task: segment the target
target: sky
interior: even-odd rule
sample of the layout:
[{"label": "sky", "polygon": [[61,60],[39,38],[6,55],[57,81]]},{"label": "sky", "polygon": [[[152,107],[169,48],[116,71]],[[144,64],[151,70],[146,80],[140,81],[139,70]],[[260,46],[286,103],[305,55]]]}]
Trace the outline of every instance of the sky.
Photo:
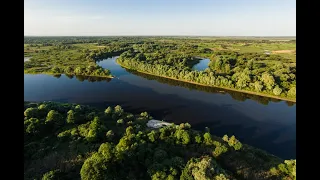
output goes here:
[{"label": "sky", "polygon": [[24,36],[109,36],[132,35],[175,35],[198,36],[296,36],[296,0],[24,0]]}]

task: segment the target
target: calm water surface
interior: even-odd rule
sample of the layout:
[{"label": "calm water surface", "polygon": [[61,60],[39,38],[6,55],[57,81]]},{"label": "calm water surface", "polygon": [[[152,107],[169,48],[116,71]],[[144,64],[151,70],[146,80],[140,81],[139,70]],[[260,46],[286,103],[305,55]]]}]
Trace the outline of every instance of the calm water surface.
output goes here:
[{"label": "calm water surface", "polygon": [[203,59],[201,60],[200,60],[198,64],[194,65],[192,69],[195,70],[202,71],[206,69],[207,67],[208,69],[208,65],[210,61],[210,59]]},{"label": "calm water surface", "polygon": [[109,105],[120,105],[126,110],[135,113],[147,111],[156,119],[162,119],[169,122],[181,123],[182,122],[189,122],[194,129],[202,130],[206,127],[210,128],[212,133],[221,137],[225,134],[234,135],[243,142],[260,148],[285,159],[296,158],[296,104],[257,96],[252,96],[240,93],[228,92],[219,89],[207,88],[141,74],[129,71],[118,65],[115,61],[116,57],[97,62],[103,67],[110,69],[112,73],[117,77],[112,79],[76,77],[70,77],[63,75],[55,77],[48,75],[36,75],[24,74],[24,101],[54,101],[75,103],[93,105],[98,107],[105,108]]}]

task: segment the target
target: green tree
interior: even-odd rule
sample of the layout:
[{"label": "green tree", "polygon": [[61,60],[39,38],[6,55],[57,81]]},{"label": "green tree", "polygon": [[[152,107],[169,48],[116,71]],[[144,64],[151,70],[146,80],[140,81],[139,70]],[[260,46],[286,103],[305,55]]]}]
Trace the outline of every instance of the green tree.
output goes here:
[{"label": "green tree", "polygon": [[151,132],[147,134],[148,138],[151,142],[155,142],[158,138],[159,135],[158,134],[155,130],[152,130]]},{"label": "green tree", "polygon": [[234,135],[230,137],[228,141],[229,146],[233,147],[235,150],[240,150],[242,146],[241,142],[236,139]]},{"label": "green tree", "polygon": [[36,117],[38,114],[38,109],[30,107],[31,108],[27,108],[24,112],[24,116],[28,117],[28,118],[32,117]]},{"label": "green tree", "polygon": [[183,169],[182,173],[180,177],[181,180],[205,180],[214,179],[214,178],[217,173],[217,167],[216,163],[211,157],[205,156],[201,158],[191,158],[188,162],[184,169]]},{"label": "green tree", "polygon": [[263,84],[262,86],[261,82],[257,81],[255,81],[254,85],[255,89],[257,92],[261,92],[263,88]]},{"label": "green tree", "polygon": [[67,123],[72,124],[76,123],[75,122],[75,115],[73,110],[69,110],[67,113]]},{"label": "green tree", "polygon": [[293,88],[292,86],[288,92],[288,96],[292,97],[296,97],[296,87],[294,86]]},{"label": "green tree", "polygon": [[108,179],[114,177],[112,173],[108,173],[107,168],[108,170],[108,166],[105,161],[105,160],[101,154],[99,153],[94,153],[91,157],[85,160],[80,171],[80,175],[82,180],[99,180]]},{"label": "green tree", "polygon": [[124,111],[120,105],[117,105],[116,107],[115,105],[114,112],[115,113],[120,116],[124,113]]},{"label": "green tree", "polygon": [[117,122],[117,124],[123,124],[124,122],[124,120],[122,119],[118,119]]},{"label": "green tree", "polygon": [[262,74],[261,79],[269,90],[271,90],[275,84],[275,80],[274,78],[270,73],[266,72]]},{"label": "green tree", "polygon": [[111,130],[110,130],[106,133],[106,137],[110,140],[112,140],[112,139],[114,136],[114,132]]},{"label": "green tree", "polygon": [[26,132],[30,134],[33,133],[33,134],[38,132],[41,124],[40,123],[39,119],[35,118],[31,118],[29,119],[25,121],[24,120],[25,129],[26,127],[25,132]]},{"label": "green tree", "polygon": [[204,138],[203,143],[206,145],[211,145],[212,141],[211,134],[207,132],[203,135]]},{"label": "green tree", "polygon": [[61,73],[61,72],[60,68],[55,66],[56,67],[54,67],[50,70],[54,73]]},{"label": "green tree", "polygon": [[278,96],[279,95],[281,94],[282,90],[282,89],[278,87],[280,86],[277,86],[273,89],[273,93]]},{"label": "green tree", "polygon": [[46,123],[51,123],[51,122],[55,124],[57,126],[61,126],[63,124],[63,120],[62,115],[58,112],[54,110],[50,110],[47,115],[45,123],[48,124]]},{"label": "green tree", "polygon": [[100,146],[98,151],[103,157],[106,161],[110,161],[113,157],[113,147],[111,143],[105,142],[107,143],[102,143]]},{"label": "green tree", "polygon": [[200,135],[201,134],[196,134],[195,138],[195,142],[199,144],[203,143],[202,142],[202,139]]},{"label": "green tree", "polygon": [[112,114],[113,109],[112,111],[112,107],[109,106],[105,111],[105,114]]}]

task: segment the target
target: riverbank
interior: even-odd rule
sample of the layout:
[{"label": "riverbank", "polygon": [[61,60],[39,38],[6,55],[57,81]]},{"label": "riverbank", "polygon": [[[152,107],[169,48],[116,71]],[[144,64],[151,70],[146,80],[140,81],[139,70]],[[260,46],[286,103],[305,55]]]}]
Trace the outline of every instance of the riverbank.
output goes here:
[{"label": "riverbank", "polygon": [[296,102],[296,99],[287,98],[283,97],[275,96],[263,93],[254,92],[246,90],[242,90],[231,88],[219,86],[213,86],[205,85],[200,83],[189,81],[178,79],[170,77],[158,75],[153,74],[146,72],[141,71],[139,70],[133,69],[120,63],[117,58],[116,63],[117,63],[121,66],[127,69],[133,70],[138,72],[151,75],[160,77],[174,80],[184,82],[193,84],[207,87],[211,87],[223,89],[232,91],[244,93],[256,95],[266,97],[282,100],[292,102]]}]

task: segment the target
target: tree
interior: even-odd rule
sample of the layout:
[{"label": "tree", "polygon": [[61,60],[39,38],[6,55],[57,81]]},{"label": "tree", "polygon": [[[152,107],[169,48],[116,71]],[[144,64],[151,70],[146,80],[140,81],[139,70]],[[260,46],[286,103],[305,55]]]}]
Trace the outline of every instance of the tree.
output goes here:
[{"label": "tree", "polygon": [[38,113],[38,109],[30,107],[31,108],[27,108],[24,112],[24,116],[28,117],[28,118],[32,117],[36,117]]},{"label": "tree", "polygon": [[147,112],[143,112],[139,115],[146,118],[149,118],[149,114]]},{"label": "tree", "polygon": [[75,74],[77,75],[81,75],[83,73],[84,69],[81,67],[76,67],[74,71]]},{"label": "tree", "polygon": [[109,107],[105,110],[105,114],[111,114],[113,110],[112,111],[112,107],[108,106]]},{"label": "tree", "polygon": [[124,111],[120,105],[117,105],[116,107],[115,105],[114,112],[115,113],[119,116],[121,116],[122,115]]},{"label": "tree", "polygon": [[106,137],[110,140],[112,140],[112,139],[114,136],[114,132],[111,130],[110,130],[106,133]]},{"label": "tree", "polygon": [[196,134],[195,138],[195,142],[199,144],[203,143],[202,142],[202,139],[200,135],[201,134]]},{"label": "tree", "polygon": [[112,172],[108,171],[106,171],[108,168],[107,163],[106,165],[104,159],[101,153],[98,153],[96,152],[89,158],[85,160],[80,171],[80,175],[82,180],[98,180],[107,179],[111,177],[114,177]]},{"label": "tree", "polygon": [[42,104],[38,106],[38,109],[41,110],[47,110],[48,109],[46,104]]},{"label": "tree", "polygon": [[113,155],[113,147],[111,143],[105,142],[107,143],[102,143],[99,148],[98,152],[103,156],[104,160],[109,161],[112,159]]},{"label": "tree", "polygon": [[222,63],[223,63],[222,59],[218,58],[217,57],[215,64],[215,69],[217,70],[221,70]]},{"label": "tree", "polygon": [[58,112],[54,110],[50,110],[47,115],[45,123],[48,124],[46,123],[51,123],[51,122],[55,124],[57,126],[61,126],[63,123],[62,115]]},{"label": "tree", "polygon": [[224,135],[222,139],[226,142],[230,141],[229,140],[228,135]]},{"label": "tree", "polygon": [[65,69],[65,73],[68,74],[73,74],[74,72],[73,68],[69,66],[68,65]]},{"label": "tree", "polygon": [[261,79],[269,90],[271,90],[275,84],[275,82],[274,78],[270,73],[266,72],[262,74]]},{"label": "tree", "polygon": [[67,113],[67,122],[68,124],[72,124],[75,123],[75,115],[73,110],[69,110]]},{"label": "tree", "polygon": [[277,86],[273,89],[273,93],[276,95],[280,95],[282,91],[281,87],[280,89],[279,86]]},{"label": "tree", "polygon": [[214,179],[214,178],[216,174],[217,164],[211,157],[205,156],[201,158],[191,158],[183,170],[180,179],[183,180],[205,180]]},{"label": "tree", "polygon": [[211,145],[212,141],[211,134],[207,132],[203,135],[204,138],[203,143],[207,145]]},{"label": "tree", "polygon": [[128,126],[126,129],[126,135],[128,136],[134,133],[134,130],[132,126]]},{"label": "tree", "polygon": [[296,97],[296,87],[294,86],[293,88],[292,86],[288,92],[288,96],[292,97]]},{"label": "tree", "polygon": [[228,151],[228,148],[224,145],[223,145],[219,142],[215,142],[216,147],[215,148],[213,152],[214,157],[217,157],[224,153]]},{"label": "tree", "polygon": [[235,150],[240,150],[242,146],[241,142],[236,139],[234,135],[230,137],[228,141],[229,146],[233,147]]},{"label": "tree", "polygon": [[118,121],[117,119],[117,124],[123,124],[124,123],[123,119],[119,119]]},{"label": "tree", "polygon": [[148,138],[151,142],[155,142],[158,138],[159,135],[158,134],[156,131],[152,130],[151,132],[147,134]]},{"label": "tree", "polygon": [[181,140],[182,144],[184,144],[185,145],[189,143],[190,141],[190,136],[188,132],[189,131],[183,131],[182,136],[182,142]]},{"label": "tree", "polygon": [[40,123],[39,119],[35,118],[31,118],[25,121],[24,122],[26,128],[25,131],[26,132],[30,134],[33,133],[33,134],[39,131]]},{"label": "tree", "polygon": [[60,68],[55,66],[56,67],[54,67],[51,69],[53,73],[61,73],[61,72]]},{"label": "tree", "polygon": [[257,92],[261,92],[263,88],[263,84],[262,86],[261,82],[257,81],[255,81],[254,85],[255,89]]}]

